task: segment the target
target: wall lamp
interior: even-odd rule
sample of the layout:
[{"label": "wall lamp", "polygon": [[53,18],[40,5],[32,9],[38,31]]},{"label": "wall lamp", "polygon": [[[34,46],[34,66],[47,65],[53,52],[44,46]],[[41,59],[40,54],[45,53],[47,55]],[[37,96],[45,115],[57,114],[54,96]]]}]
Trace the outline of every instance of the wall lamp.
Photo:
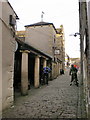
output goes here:
[{"label": "wall lamp", "polygon": [[73,34],[68,35],[71,36],[72,36],[76,37],[78,37],[76,36],[81,34],[77,32]]}]

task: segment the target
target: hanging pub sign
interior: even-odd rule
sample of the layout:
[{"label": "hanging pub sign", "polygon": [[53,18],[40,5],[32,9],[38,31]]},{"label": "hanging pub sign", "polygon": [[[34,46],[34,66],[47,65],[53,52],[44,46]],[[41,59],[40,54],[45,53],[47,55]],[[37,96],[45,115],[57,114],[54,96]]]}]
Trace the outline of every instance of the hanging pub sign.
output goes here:
[{"label": "hanging pub sign", "polygon": [[60,49],[55,49],[54,53],[55,55],[59,55],[60,53]]}]

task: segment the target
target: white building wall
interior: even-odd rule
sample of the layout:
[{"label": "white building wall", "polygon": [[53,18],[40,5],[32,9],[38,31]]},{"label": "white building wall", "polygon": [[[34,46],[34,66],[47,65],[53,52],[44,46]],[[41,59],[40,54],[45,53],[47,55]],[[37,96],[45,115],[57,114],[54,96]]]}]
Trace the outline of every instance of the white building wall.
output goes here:
[{"label": "white building wall", "polygon": [[[2,34],[2,39],[1,38],[0,43],[1,41],[2,40],[2,44],[1,43],[0,45],[2,45],[2,54],[1,52],[2,56],[2,70],[1,70],[0,71],[2,71],[2,80],[1,78],[2,84],[2,109],[4,109],[8,107],[13,104],[13,79],[14,63],[14,58],[15,42],[15,38],[12,36],[14,35],[12,29],[11,31],[11,26],[9,24],[9,15],[14,15],[14,13],[12,9],[8,3],[7,2],[3,2],[2,5],[2,15],[1,17],[2,21],[0,22],[2,26],[1,32]],[[1,50],[1,47],[0,48]],[[1,67],[0,68],[1,69]]]}]

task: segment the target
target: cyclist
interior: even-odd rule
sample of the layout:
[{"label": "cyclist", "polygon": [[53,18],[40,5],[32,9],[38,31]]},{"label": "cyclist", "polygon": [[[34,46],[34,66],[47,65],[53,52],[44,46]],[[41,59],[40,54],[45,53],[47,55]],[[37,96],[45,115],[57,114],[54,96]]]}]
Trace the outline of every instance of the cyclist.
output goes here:
[{"label": "cyclist", "polygon": [[[44,67],[43,70],[43,74],[44,84],[45,82],[48,86],[49,73],[51,70],[48,66],[46,67]],[[46,79],[45,80],[45,78],[46,78]]]},{"label": "cyclist", "polygon": [[71,86],[74,79],[75,78],[76,85],[78,86],[78,82],[76,81],[78,81],[77,76],[77,72],[78,72],[77,68],[73,67],[75,66],[73,65],[72,64],[70,70],[69,75],[71,75],[71,81],[70,86]]}]

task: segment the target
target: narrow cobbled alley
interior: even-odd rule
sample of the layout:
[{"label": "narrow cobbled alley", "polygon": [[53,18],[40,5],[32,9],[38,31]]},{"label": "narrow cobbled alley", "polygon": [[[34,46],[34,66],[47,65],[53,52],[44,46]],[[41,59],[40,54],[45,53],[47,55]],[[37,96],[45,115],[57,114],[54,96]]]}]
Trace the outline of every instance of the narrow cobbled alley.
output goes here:
[{"label": "narrow cobbled alley", "polygon": [[29,95],[27,96],[23,96],[16,98],[14,105],[9,109],[3,112],[3,118],[77,118],[79,113],[78,107],[79,99],[79,87],[78,87],[75,85],[70,86],[70,77],[68,71],[65,71],[65,75],[60,75],[58,78],[51,81],[49,81],[49,85],[41,86],[41,87],[37,89],[33,88],[29,90]]}]

